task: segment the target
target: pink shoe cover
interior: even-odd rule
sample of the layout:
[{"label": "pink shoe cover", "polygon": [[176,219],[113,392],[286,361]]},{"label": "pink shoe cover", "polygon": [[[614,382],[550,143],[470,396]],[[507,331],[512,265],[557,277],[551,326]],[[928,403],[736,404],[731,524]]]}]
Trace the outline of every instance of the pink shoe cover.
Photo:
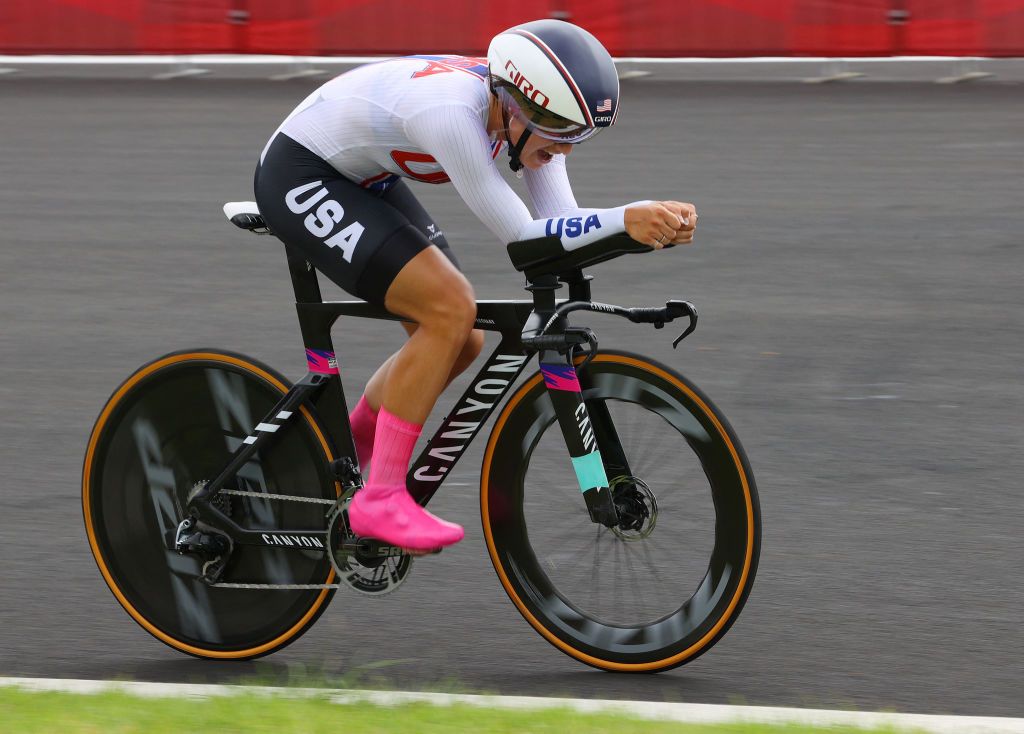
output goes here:
[{"label": "pink shoe cover", "polygon": [[374,538],[411,551],[433,551],[456,543],[464,538],[463,527],[434,516],[416,502],[402,485],[387,486],[367,487],[355,493],[349,506],[348,515],[350,529],[358,536]]}]

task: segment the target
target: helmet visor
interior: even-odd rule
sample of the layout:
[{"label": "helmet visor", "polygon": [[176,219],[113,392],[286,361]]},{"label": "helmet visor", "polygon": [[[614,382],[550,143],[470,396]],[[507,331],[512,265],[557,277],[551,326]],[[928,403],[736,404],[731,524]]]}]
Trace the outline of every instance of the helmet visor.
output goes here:
[{"label": "helmet visor", "polygon": [[601,128],[593,128],[572,121],[551,112],[530,101],[519,89],[507,84],[501,84],[495,90],[503,107],[520,120],[532,133],[556,142],[576,144],[588,139],[599,132]]}]

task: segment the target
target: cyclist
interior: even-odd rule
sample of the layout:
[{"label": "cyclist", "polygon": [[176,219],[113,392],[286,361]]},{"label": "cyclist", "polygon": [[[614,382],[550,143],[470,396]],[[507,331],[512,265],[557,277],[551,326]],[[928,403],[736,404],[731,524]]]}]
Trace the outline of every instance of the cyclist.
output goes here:
[{"label": "cyclist", "polygon": [[[609,209],[584,209],[576,205],[564,161],[576,145],[616,122],[619,104],[619,82],[611,57],[597,39],[577,26],[557,20],[539,20],[508,29],[491,40],[486,60],[448,55],[412,56],[361,66],[326,83],[302,101],[280,126],[263,150],[255,179],[255,196],[262,215],[277,235],[347,292],[410,319],[408,341],[375,372],[350,417],[359,463],[370,468],[367,484],[353,499],[349,511],[351,531],[414,551],[431,551],[461,541],[463,528],[426,512],[408,493],[404,484],[412,452],[425,421],[444,387],[479,355],[484,333],[474,329],[475,296],[442,232],[403,181],[407,178],[433,184],[451,182],[470,208],[502,243],[555,234],[568,250],[621,231],[656,248],[692,242],[697,216],[692,204],[672,201],[644,201]],[[506,148],[511,169],[524,179],[536,218],[500,175],[493,160]]]}]

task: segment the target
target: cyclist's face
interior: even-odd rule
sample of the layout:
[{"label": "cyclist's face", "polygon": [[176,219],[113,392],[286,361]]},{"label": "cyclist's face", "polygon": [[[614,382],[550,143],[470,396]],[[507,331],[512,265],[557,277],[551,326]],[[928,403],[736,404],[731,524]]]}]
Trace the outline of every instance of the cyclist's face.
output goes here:
[{"label": "cyclist's face", "polygon": [[[527,141],[523,150],[520,155],[520,159],[525,167],[535,170],[545,165],[557,154],[569,155],[572,151],[573,146],[568,143],[559,143],[535,134],[531,134]],[[509,122],[509,128],[510,138],[514,145],[518,142],[526,126],[516,117],[512,117]]]}]

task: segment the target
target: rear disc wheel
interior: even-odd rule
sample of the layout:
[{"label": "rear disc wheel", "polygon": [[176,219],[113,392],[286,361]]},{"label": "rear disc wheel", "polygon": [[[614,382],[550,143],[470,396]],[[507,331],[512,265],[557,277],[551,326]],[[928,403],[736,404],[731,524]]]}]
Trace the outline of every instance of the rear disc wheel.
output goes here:
[{"label": "rear disc wheel", "polygon": [[[171,354],[145,365],[121,385],[104,407],[91,435],[83,470],[83,511],[91,549],[105,581],[125,610],[145,629],[166,644],[188,654],[217,659],[246,659],[269,654],[297,639],[327,607],[334,589],[271,590],[215,587],[201,580],[204,559],[168,549],[175,530],[183,518],[190,492],[218,474],[230,456],[289,389],[287,381],[270,368],[242,355],[205,350]],[[229,489],[334,501],[340,490],[330,472],[331,447],[314,414],[305,407],[226,484]],[[334,584],[334,572],[324,550],[234,545],[222,582],[319,585]],[[326,529],[327,504],[221,495],[221,507],[243,528],[290,529]]]}]

